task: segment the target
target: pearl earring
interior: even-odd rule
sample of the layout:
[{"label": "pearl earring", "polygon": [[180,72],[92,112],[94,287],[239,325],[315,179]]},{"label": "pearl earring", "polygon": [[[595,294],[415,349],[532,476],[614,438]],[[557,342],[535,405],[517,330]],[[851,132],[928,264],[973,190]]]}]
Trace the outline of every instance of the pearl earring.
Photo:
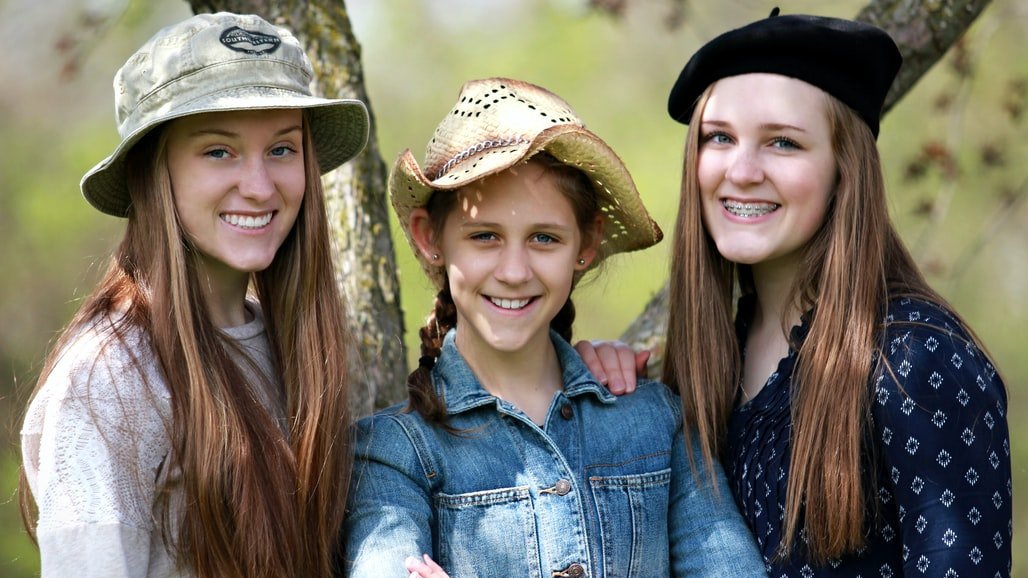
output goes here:
[{"label": "pearl earring", "polygon": [[581,258],[579,258],[577,262],[579,266],[580,265],[585,265],[586,263],[585,259]]}]

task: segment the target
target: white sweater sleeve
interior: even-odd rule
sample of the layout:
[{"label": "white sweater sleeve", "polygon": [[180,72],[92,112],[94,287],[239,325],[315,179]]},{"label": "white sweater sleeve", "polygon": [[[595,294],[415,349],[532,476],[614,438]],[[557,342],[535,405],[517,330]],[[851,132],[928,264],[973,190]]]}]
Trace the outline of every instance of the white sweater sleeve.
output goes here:
[{"label": "white sweater sleeve", "polygon": [[42,578],[73,576],[77,578],[125,578],[164,575],[170,562],[156,530],[155,489],[170,448],[166,425],[170,423],[170,409],[166,389],[147,346],[137,337],[122,344],[95,330],[86,330],[70,343],[30,405],[21,433],[24,469],[39,512],[37,530],[42,566]]}]

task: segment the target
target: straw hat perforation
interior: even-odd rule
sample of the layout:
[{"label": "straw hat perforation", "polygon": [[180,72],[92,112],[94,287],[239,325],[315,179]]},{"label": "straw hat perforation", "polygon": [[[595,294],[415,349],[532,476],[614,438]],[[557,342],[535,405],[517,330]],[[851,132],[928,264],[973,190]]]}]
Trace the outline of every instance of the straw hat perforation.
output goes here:
[{"label": "straw hat perforation", "polygon": [[436,191],[452,191],[525,162],[542,150],[565,164],[576,167],[590,178],[598,195],[598,203],[606,221],[599,258],[592,265],[615,253],[643,249],[660,241],[662,233],[645,208],[630,174],[619,157],[604,141],[587,129],[567,102],[547,90],[527,82],[506,78],[490,78],[470,81],[463,86],[453,109],[446,114],[426,146],[424,163],[419,165],[409,148],[398,157],[389,179],[391,201],[408,240],[426,272],[439,287],[443,281],[442,271],[425,260],[413,243],[408,225],[410,213],[416,208],[424,206]]}]

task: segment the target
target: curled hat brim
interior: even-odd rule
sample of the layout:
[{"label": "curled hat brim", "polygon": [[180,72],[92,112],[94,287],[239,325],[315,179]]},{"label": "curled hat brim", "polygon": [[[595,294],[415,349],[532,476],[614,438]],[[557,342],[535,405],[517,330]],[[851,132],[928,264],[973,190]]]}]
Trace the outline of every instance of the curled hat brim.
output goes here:
[{"label": "curled hat brim", "polygon": [[128,152],[144,137],[167,121],[200,113],[279,109],[304,109],[309,113],[311,135],[321,172],[327,173],[359,154],[368,142],[370,124],[367,109],[363,102],[353,99],[334,99],[320,98],[279,88],[260,86],[247,86],[217,92],[163,111],[125,137],[111,155],[97,164],[84,175],[80,183],[82,194],[93,207],[112,216],[125,217],[129,214],[130,200],[126,182],[125,162]]},{"label": "curled hat brim", "polygon": [[599,255],[589,267],[594,267],[604,258],[613,254],[643,249],[658,243],[663,237],[662,231],[646,210],[631,175],[618,155],[603,141],[584,127],[571,124],[562,124],[543,130],[530,140],[518,140],[507,143],[496,143],[457,162],[440,177],[433,179],[424,172],[409,148],[399,155],[390,174],[389,187],[391,201],[407,240],[428,275],[439,288],[443,284],[442,270],[428,262],[414,243],[409,226],[410,215],[414,209],[425,206],[436,191],[452,191],[527,161],[533,156],[544,151],[563,163],[580,170],[590,178],[599,197],[599,206],[604,218],[604,229]]}]

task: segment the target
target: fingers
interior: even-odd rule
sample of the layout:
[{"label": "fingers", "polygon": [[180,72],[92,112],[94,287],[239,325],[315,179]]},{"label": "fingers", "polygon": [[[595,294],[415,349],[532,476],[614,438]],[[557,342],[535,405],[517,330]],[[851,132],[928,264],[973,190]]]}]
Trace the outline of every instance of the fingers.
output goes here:
[{"label": "fingers", "polygon": [[647,349],[636,353],[627,344],[617,341],[580,341],[574,346],[589,370],[600,383],[606,385],[609,391],[617,395],[632,393],[637,388],[637,377],[646,377],[646,364],[651,354]]},{"label": "fingers", "polygon": [[621,350],[624,349],[630,351],[625,344],[615,341],[606,341],[602,342],[593,342],[596,349],[596,353],[603,368],[603,371],[607,378],[605,384],[610,391],[616,395],[620,395],[627,393],[626,384],[625,368],[623,367]]},{"label": "fingers", "polygon": [[641,377],[644,378],[648,376],[647,369],[647,364],[651,354],[650,350],[643,350],[635,354],[635,368],[637,377]]},{"label": "fingers", "polygon": [[575,344],[574,347],[581,357],[590,372],[601,384],[607,384],[608,379],[602,363],[598,355],[594,343],[582,340]]},{"label": "fingers", "polygon": [[409,578],[449,578],[448,574],[427,554],[423,554],[421,559],[411,556],[407,557],[404,561],[405,567],[409,574]]},{"label": "fingers", "polygon": [[627,394],[633,392],[636,387],[636,369],[637,365],[635,352],[625,344],[620,342],[614,342],[617,367],[617,377],[612,377],[611,382],[608,386],[615,395]]},{"label": "fingers", "polygon": [[427,554],[423,554],[424,563],[441,577],[445,577],[447,575],[440,566]]}]

